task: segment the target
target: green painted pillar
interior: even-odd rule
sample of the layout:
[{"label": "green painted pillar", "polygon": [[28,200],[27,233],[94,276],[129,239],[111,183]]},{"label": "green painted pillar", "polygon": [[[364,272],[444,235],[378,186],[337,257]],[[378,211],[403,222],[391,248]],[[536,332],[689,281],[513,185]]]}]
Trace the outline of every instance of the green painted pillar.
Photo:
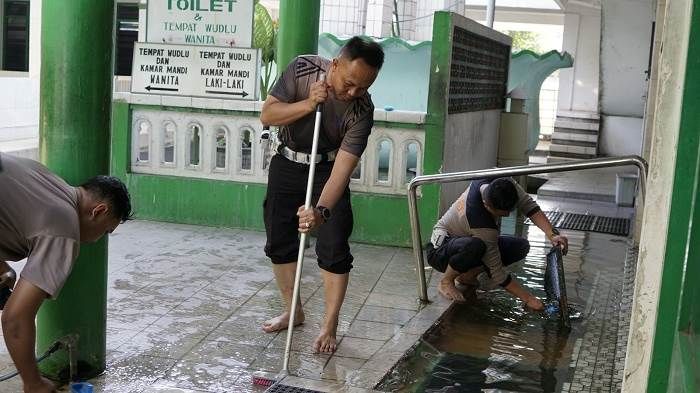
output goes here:
[{"label": "green painted pillar", "polygon": [[279,31],[277,41],[277,54],[276,58],[278,74],[279,75],[284,71],[291,60],[298,55],[307,54],[316,54],[318,46],[319,23],[320,9],[320,0],[280,0]]},{"label": "green painted pillar", "polygon": [[[95,175],[109,173],[110,111],[111,107],[114,22],[114,0],[43,0],[42,16],[40,99],[40,156],[42,162],[72,185],[76,185]],[[68,334],[78,334],[78,373],[83,378],[95,377],[105,369],[106,335],[107,240],[103,239],[97,243],[83,246],[70,277],[56,300],[47,300],[40,310],[37,322],[37,346],[40,353],[56,340]],[[63,350],[41,363],[41,371],[51,378],[66,380],[69,375],[68,357]]]},{"label": "green painted pillar", "polygon": [[[697,284],[697,279],[700,274],[700,134],[698,130],[700,126],[700,1],[687,1],[686,10],[692,13],[688,20],[690,25],[684,84],[680,87],[683,94],[675,164],[669,219],[663,268],[653,346],[648,377],[647,393],[694,393],[700,391],[700,288]],[[672,30],[670,34],[679,34]],[[655,225],[649,222],[644,225]]]}]

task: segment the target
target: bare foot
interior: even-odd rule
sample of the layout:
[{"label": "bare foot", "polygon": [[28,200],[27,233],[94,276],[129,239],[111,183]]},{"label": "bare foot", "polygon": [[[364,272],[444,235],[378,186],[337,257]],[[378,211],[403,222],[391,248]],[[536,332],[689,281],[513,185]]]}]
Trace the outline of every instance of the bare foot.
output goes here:
[{"label": "bare foot", "polygon": [[319,335],[316,339],[313,344],[313,349],[314,353],[333,353],[337,348],[336,336],[337,324],[337,318],[330,326],[326,326],[322,327]]},{"label": "bare foot", "polygon": [[455,286],[453,280],[446,280],[442,279],[438,286],[438,291],[441,295],[449,300],[461,302],[466,301],[463,295]]},{"label": "bare foot", "polygon": [[[264,322],[262,326],[262,330],[268,333],[276,332],[287,329],[289,321],[289,312],[285,311],[284,313],[277,317],[268,320]],[[303,311],[298,311],[294,322],[294,326],[297,326],[303,323],[305,318]]]},{"label": "bare foot", "polygon": [[478,286],[479,282],[475,274],[474,274],[467,272],[461,274],[456,278],[456,282],[463,285],[472,286]]}]

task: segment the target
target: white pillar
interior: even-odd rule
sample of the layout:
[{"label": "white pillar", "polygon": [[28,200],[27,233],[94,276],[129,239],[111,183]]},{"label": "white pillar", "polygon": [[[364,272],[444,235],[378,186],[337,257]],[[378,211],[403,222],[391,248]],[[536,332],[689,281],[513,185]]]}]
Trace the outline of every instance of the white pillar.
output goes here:
[{"label": "white pillar", "polygon": [[691,19],[692,0],[675,0],[666,2],[665,18],[656,22],[663,25],[662,50],[658,62],[658,71],[662,81],[656,94],[654,111],[653,132],[649,164],[649,174],[643,219],[643,223],[635,283],[635,288],[622,389],[623,393],[646,392],[656,324],[658,303],[669,222],[670,205],[676,162],[677,147],[681,116]]},{"label": "white pillar", "polygon": [[366,30],[365,28],[366,0],[323,0],[320,11],[319,32],[324,34],[324,32],[333,34],[337,36],[350,36],[363,34]]},{"label": "white pillar", "polygon": [[588,9],[577,13],[566,13],[564,21],[564,36],[562,50],[571,54],[574,59],[573,68],[560,69],[558,111],[573,111],[598,112],[599,73],[600,33],[601,23],[600,10],[592,10]]},{"label": "white pillar", "polygon": [[493,28],[494,23],[495,11],[495,0],[488,0],[486,12],[486,24],[489,28]]},{"label": "white pillar", "polygon": [[416,40],[416,22],[418,6],[417,7],[418,0],[396,0],[398,11],[399,28],[400,38],[407,40]]},{"label": "white pillar", "polygon": [[370,36],[379,37],[391,37],[391,29],[393,5],[393,0],[369,0],[367,4],[366,27],[365,34]]},{"label": "white pillar", "polygon": [[464,2],[456,2],[452,0],[421,0],[418,4],[415,40],[422,41],[427,41],[432,40],[433,15],[436,11],[445,10],[453,12],[464,16],[466,12],[466,7]]}]

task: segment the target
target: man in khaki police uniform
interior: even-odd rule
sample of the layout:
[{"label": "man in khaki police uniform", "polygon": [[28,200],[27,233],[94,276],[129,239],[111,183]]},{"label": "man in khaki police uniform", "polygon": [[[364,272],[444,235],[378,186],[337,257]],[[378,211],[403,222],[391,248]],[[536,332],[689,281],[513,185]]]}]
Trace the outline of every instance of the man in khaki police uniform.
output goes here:
[{"label": "man in khaki police uniform", "polygon": [[130,217],[131,207],[129,195],[124,184],[114,177],[100,176],[91,179],[78,187],[71,186],[36,161],[0,154],[0,275],[3,279],[2,284],[9,286],[14,285],[14,272],[5,261],[18,261],[26,258],[27,262],[2,312],[2,328],[6,345],[23,382],[25,392],[38,393],[53,392],[55,388],[51,381],[41,376],[35,362],[35,320],[38,309],[46,298],[56,298],[68,277],[80,250],[80,243],[95,242]]}]

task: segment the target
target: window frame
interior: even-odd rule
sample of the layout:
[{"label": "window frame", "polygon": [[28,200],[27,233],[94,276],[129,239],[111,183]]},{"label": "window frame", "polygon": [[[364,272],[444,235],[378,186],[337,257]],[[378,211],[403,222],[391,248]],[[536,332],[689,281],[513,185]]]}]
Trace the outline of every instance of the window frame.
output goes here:
[{"label": "window frame", "polygon": [[[230,159],[231,143],[231,133],[229,128],[224,124],[218,124],[213,129],[210,146],[212,147],[211,173],[229,173],[231,165]],[[225,155],[225,167],[223,168],[217,166],[217,137],[220,131],[224,132],[226,142],[225,147],[226,148]]]},{"label": "window frame", "polygon": [[[386,136],[382,136],[377,140],[375,160],[375,164],[373,170],[375,175],[374,184],[376,186],[380,186],[391,187],[393,182],[394,160],[394,153],[396,145],[390,137]],[[389,161],[387,171],[387,180],[380,180],[379,176],[380,154],[382,143],[386,141],[390,144]]]},{"label": "window frame", "polygon": [[31,0],[9,0],[13,2],[23,2],[27,4],[27,27],[26,42],[27,44],[25,49],[26,55],[26,70],[22,71],[12,70],[5,70],[5,48],[6,44],[5,40],[6,20],[5,22],[6,7],[9,1],[7,0],[0,0],[0,77],[29,77],[30,64],[31,60],[30,58],[31,34]]}]

